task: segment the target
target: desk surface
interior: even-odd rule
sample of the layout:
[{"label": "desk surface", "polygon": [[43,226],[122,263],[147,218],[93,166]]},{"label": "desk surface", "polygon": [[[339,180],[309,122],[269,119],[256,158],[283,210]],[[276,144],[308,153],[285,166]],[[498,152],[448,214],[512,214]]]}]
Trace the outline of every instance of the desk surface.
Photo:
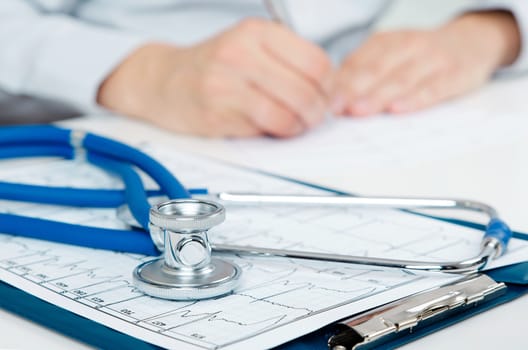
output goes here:
[{"label": "desk surface", "polygon": [[[391,170],[388,176],[387,172],[361,173],[361,169],[343,170],[339,175],[310,177],[309,173],[303,176],[311,181],[355,192],[395,195],[405,193],[421,196],[450,196],[474,198],[487,202],[497,207],[514,229],[528,232],[525,200],[528,196],[528,186],[524,183],[528,177],[528,138],[515,140],[508,144],[485,148],[476,152],[464,152],[440,161],[407,166]],[[517,300],[408,345],[404,349],[424,349],[467,348],[494,349],[507,344],[510,349],[526,348],[524,320],[528,311],[528,295]],[[223,140],[206,140],[189,137],[171,135],[142,124],[108,116],[100,117],[86,117],[67,123],[71,126],[87,127],[103,133],[118,129],[123,136],[123,124],[128,128],[127,137],[143,136],[183,149],[240,162],[235,149],[223,147]],[[30,349],[36,346],[55,349],[90,348],[84,345],[6,312],[0,310],[2,333],[0,348]],[[528,91],[528,78],[516,81],[498,83],[499,87],[495,86],[494,98],[483,100],[476,108],[486,111],[503,104],[505,113],[524,113],[528,115],[528,107],[523,100],[514,96],[509,100],[504,100],[504,95],[512,96],[507,90]],[[486,334],[508,334],[508,339],[487,336]],[[443,180],[432,185],[431,178]],[[519,127],[528,126],[526,122]],[[497,135],[505,138],[509,135]]]}]

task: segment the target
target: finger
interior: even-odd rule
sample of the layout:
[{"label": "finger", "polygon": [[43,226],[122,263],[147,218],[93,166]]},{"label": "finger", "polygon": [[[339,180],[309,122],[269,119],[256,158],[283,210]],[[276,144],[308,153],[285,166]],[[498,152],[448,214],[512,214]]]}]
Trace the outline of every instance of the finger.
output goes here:
[{"label": "finger", "polygon": [[[217,116],[224,121],[224,127],[218,131],[219,135],[217,136],[230,137],[254,137],[259,136],[264,134],[263,130],[257,125],[240,110],[230,109],[225,109],[222,114]],[[215,134],[217,131],[213,131]]]},{"label": "finger", "polygon": [[374,42],[368,45],[360,47],[357,51],[350,55],[343,65],[339,73],[339,84],[350,97],[358,96],[364,94],[370,89],[384,76],[411,57],[407,50],[398,50],[392,51],[387,48],[383,48],[384,42]]},{"label": "finger", "polygon": [[326,52],[316,45],[300,37],[292,31],[277,23],[269,22],[263,41],[264,48],[273,56],[296,71],[314,84],[328,95],[331,88],[331,82],[330,78],[333,68],[331,61]]},{"label": "finger", "polygon": [[350,104],[348,114],[361,116],[374,114],[386,111],[389,105],[400,97],[405,96],[417,86],[430,79],[442,69],[444,65],[441,61],[433,58],[421,57],[415,57],[410,60],[404,62],[399,66],[395,66],[393,71],[387,73],[385,77],[374,86],[367,93]]},{"label": "finger", "polygon": [[287,108],[291,110],[292,114],[297,115],[298,119],[307,126],[311,127],[321,122],[328,108],[328,103],[327,99],[315,85],[273,57],[265,53],[255,56],[255,69],[251,69],[244,71],[250,81],[269,96],[283,104]]},{"label": "finger", "polygon": [[[237,137],[237,128],[242,127],[244,135],[250,136],[256,134],[266,134],[279,137],[289,137],[302,133],[305,129],[305,125],[297,116],[282,104],[267,94],[249,81],[237,76],[237,72],[233,71],[224,72],[235,79],[230,80],[228,85],[224,83],[220,86],[215,82],[208,84],[210,89],[207,94],[209,98],[204,101],[209,105],[204,109],[211,111],[208,119],[215,119],[210,123],[213,128]],[[232,115],[227,115],[224,111],[231,111]],[[213,111],[222,111],[221,115]]]},{"label": "finger", "polygon": [[198,124],[195,129],[201,130],[206,129],[211,136],[221,135],[232,136],[250,136],[264,133],[282,137],[292,136],[301,133],[305,128],[304,124],[299,117],[254,84],[244,74],[248,69],[240,69],[227,65],[216,64],[209,67],[197,87],[198,91],[197,95],[203,97],[198,100],[198,108],[201,113],[195,113],[197,118],[187,118],[192,123]]},{"label": "finger", "polygon": [[226,71],[223,66],[209,66],[204,78],[188,82],[185,96],[169,95],[165,106],[156,115],[166,114],[169,121],[165,126],[175,131],[210,137],[228,137],[232,136],[245,137],[261,135],[262,131],[247,117],[239,107],[240,92],[244,91],[245,83],[242,78],[234,79],[225,79],[226,76],[235,76],[232,72]]},{"label": "finger", "polygon": [[420,34],[404,32],[398,33],[385,33],[376,35],[369,40],[355,52],[349,56],[343,64],[339,74],[339,80],[337,86],[338,91],[345,96],[349,102],[367,93],[372,89],[389,74],[404,63],[420,53],[421,49],[421,45],[416,44],[410,45],[405,44],[406,41],[417,41],[413,38]]},{"label": "finger", "polygon": [[301,133],[305,130],[305,126],[294,113],[283,105],[272,98],[255,86],[247,86],[243,95],[239,100],[240,108],[245,114],[262,132],[275,137],[289,137],[297,135]]},{"label": "finger", "polygon": [[416,86],[413,90],[402,96],[393,102],[388,107],[388,111],[392,113],[404,113],[413,112],[433,105],[459,95],[465,91],[463,82],[455,76],[446,74],[438,74]]}]

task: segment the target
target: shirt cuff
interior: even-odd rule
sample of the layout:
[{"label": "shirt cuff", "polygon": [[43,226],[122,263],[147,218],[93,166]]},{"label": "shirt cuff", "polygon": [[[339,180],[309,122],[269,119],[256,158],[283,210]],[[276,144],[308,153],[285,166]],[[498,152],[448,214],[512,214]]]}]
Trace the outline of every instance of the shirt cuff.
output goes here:
[{"label": "shirt cuff", "polygon": [[[146,37],[122,32],[109,28],[97,27],[76,21],[64,21],[63,17],[59,23],[49,23],[53,30],[40,46],[32,67],[23,84],[24,93],[37,95],[67,102],[78,108],[87,111],[99,109],[96,102],[99,87],[108,75],[132,52],[149,41]],[[50,18],[50,22],[55,20]]]}]

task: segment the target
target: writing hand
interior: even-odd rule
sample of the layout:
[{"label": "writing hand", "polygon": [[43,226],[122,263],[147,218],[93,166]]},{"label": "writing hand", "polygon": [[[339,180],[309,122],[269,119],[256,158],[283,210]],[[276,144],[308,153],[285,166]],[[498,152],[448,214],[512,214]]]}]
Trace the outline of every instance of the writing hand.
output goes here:
[{"label": "writing hand", "polygon": [[249,19],[202,43],[186,48],[180,48],[165,44],[149,44],[139,49],[125,60],[106,80],[100,88],[98,101],[101,105],[118,112],[147,120],[172,131],[208,136],[235,136],[239,137],[266,134],[278,137],[287,137],[299,134],[322,121],[330,103],[327,96],[331,87],[332,65],[326,54],[318,47],[299,37],[284,27],[269,21]]}]

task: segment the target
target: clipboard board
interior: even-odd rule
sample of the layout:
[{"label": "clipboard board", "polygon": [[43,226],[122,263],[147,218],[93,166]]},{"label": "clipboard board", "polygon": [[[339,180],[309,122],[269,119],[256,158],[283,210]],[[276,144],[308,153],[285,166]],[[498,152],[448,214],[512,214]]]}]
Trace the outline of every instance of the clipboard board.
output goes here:
[{"label": "clipboard board", "polygon": [[[0,307],[56,331],[98,348],[160,349],[159,347],[107,327],[92,320],[85,318],[42,300],[30,294],[15,288],[0,281]],[[376,349],[390,349],[410,342],[438,330],[504,303],[519,297],[528,292],[528,261],[488,271],[485,273],[497,282],[503,282],[507,287],[502,294],[470,308],[462,309],[458,312],[436,321],[414,327],[412,333],[402,332],[393,337],[388,337],[386,341],[377,344]],[[339,329],[333,324],[279,346],[276,349],[288,350],[327,349],[329,338],[336,334]],[[347,193],[297,180],[260,171],[250,170],[254,172],[337,194]],[[445,220],[452,223],[468,227],[482,229],[482,225],[459,220],[453,220],[431,217],[436,220]],[[528,241],[528,234],[515,232],[513,237]]]}]

